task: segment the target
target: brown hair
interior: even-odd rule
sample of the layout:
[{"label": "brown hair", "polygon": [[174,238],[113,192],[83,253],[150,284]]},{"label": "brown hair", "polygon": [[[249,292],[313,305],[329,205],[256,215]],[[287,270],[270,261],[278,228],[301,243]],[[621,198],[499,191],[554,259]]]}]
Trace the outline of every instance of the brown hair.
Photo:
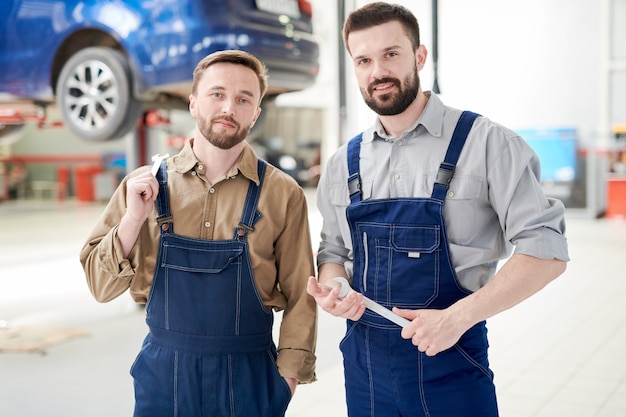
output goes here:
[{"label": "brown hair", "polygon": [[347,18],[343,27],[343,38],[345,46],[349,54],[348,38],[351,32],[365,29],[393,21],[398,21],[403,27],[412,44],[415,51],[420,45],[419,25],[415,16],[406,8],[397,4],[391,4],[383,2],[373,2],[351,12]]},{"label": "brown hair", "polygon": [[267,90],[267,70],[264,64],[252,54],[238,50],[225,50],[218,51],[208,55],[199,62],[194,70],[193,75],[192,94],[197,94],[197,86],[202,76],[204,71],[212,65],[218,63],[229,63],[242,65],[254,71],[258,79],[260,88],[260,100],[263,98]]}]

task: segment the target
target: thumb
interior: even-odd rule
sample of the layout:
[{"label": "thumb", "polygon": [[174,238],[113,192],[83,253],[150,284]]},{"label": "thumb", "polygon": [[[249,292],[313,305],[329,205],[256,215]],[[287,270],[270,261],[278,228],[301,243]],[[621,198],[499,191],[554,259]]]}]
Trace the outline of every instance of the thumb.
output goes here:
[{"label": "thumb", "polygon": [[312,296],[318,295],[320,291],[319,285],[315,277],[311,276],[309,276],[307,286],[307,293]]}]

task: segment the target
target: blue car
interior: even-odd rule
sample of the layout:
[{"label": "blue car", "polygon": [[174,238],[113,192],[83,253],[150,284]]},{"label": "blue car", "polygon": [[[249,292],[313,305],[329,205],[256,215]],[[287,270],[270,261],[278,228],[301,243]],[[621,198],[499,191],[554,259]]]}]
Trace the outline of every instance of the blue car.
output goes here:
[{"label": "blue car", "polygon": [[256,55],[268,66],[269,80],[268,102],[281,93],[300,90],[313,85],[318,71],[319,48],[312,31],[312,5],[305,0],[29,0],[1,0],[0,8],[0,107],[8,108],[26,103],[42,106],[57,105],[66,125],[80,137],[89,141],[102,141],[121,137],[134,128],[140,115],[147,109],[187,107],[194,67],[204,56],[217,50],[240,49]]}]

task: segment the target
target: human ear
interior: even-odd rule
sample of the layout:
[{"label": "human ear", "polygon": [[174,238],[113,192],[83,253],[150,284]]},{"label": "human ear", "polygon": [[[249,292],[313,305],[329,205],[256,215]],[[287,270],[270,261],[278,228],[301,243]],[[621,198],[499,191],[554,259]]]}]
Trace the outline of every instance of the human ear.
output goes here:
[{"label": "human ear", "polygon": [[193,118],[195,118],[197,117],[197,113],[196,104],[195,98],[193,94],[190,94],[189,97],[189,107],[190,113]]},{"label": "human ear", "polygon": [[421,45],[416,49],[415,54],[416,60],[416,64],[418,71],[422,70],[425,64],[427,58],[428,52],[424,45]]},{"label": "human ear", "polygon": [[256,121],[260,115],[262,111],[262,108],[260,107],[258,107],[256,111],[256,113],[254,117],[253,118],[251,125],[253,127],[256,122]]}]

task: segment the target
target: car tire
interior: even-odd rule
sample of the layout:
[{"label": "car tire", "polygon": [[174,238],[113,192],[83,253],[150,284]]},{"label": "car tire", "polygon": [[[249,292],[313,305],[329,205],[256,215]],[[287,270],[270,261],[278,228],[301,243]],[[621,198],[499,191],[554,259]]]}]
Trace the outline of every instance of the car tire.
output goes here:
[{"label": "car tire", "polygon": [[131,73],[126,57],[121,53],[113,49],[104,47],[91,47],[79,51],[68,60],[61,70],[56,87],[56,96],[57,104],[66,125],[81,138],[87,141],[97,142],[120,138],[136,127],[138,119],[143,111],[143,105],[133,97]]}]

